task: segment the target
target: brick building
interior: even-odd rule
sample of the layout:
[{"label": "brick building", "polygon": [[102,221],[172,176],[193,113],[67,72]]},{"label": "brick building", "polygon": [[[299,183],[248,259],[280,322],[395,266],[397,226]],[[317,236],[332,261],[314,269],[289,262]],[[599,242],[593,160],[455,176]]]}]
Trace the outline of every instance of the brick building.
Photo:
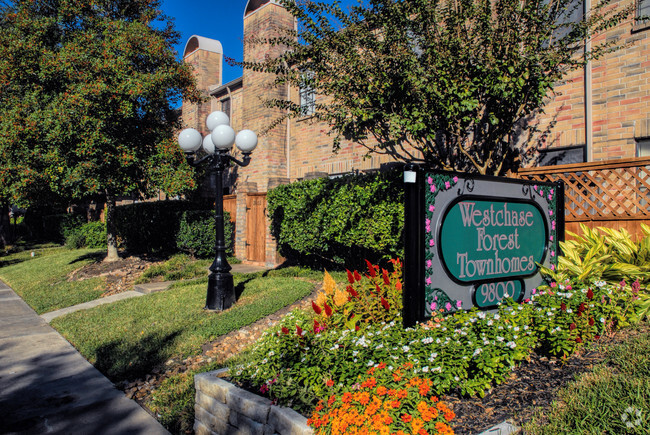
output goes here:
[{"label": "brick building", "polygon": [[[599,38],[617,39],[626,46],[572,73],[556,90],[556,94],[538,120],[541,129],[549,131],[539,164],[575,163],[650,155],[650,58],[649,23],[633,25],[629,23],[610,30]],[[359,170],[376,169],[391,162],[388,156],[365,157],[367,149],[356,143],[342,143],[339,153],[332,153],[332,140],[325,125],[310,122],[308,115],[301,119],[287,120],[261,136],[249,167],[233,168],[227,182],[229,193],[237,196],[231,199],[230,211],[236,218],[236,254],[240,259],[272,265],[279,262],[274,243],[268,232],[266,219],[251,217],[251,209],[265,206],[263,194],[277,185],[315,176],[333,176]],[[260,133],[282,113],[265,107],[262,99],[274,98],[289,99],[306,107],[306,113],[313,109],[315,96],[307,90],[273,86],[274,76],[245,69],[242,77],[225,84],[221,81],[223,50],[219,41],[192,35],[185,46],[184,59],[195,67],[199,86],[210,96],[209,102],[199,105],[183,105],[183,120],[185,125],[206,133],[204,120],[211,111],[220,110],[230,115],[232,127],[237,131],[246,128]],[[249,0],[244,12],[244,39],[277,36],[279,28],[295,28],[295,19],[275,0]],[[244,44],[244,60],[260,60],[274,55],[261,46]],[[649,0],[637,0],[644,2],[637,6],[640,12]],[[624,6],[633,0],[622,0],[618,6]]]}]

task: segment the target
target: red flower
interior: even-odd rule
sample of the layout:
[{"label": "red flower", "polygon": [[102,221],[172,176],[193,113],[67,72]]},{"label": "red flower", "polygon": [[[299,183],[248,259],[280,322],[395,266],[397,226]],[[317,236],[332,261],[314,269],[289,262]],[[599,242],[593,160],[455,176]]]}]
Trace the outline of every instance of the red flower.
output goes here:
[{"label": "red flower", "polygon": [[365,260],[370,274],[370,276],[374,278],[376,276],[376,272],[374,267],[367,259]]},{"label": "red flower", "polygon": [[326,384],[328,387],[332,387],[334,385],[334,381],[332,379],[328,379],[326,382]]},{"label": "red flower", "polygon": [[313,301],[312,302],[312,307],[316,314],[319,315],[320,315],[322,311],[320,307]]},{"label": "red flower", "polygon": [[566,305],[563,301],[561,304],[561,307],[560,307],[562,311],[566,311],[567,309]]},{"label": "red flower", "polygon": [[390,305],[389,304],[386,300],[385,298],[381,297],[381,303],[384,308],[384,309],[388,311],[390,309]]},{"label": "red flower", "polygon": [[357,298],[359,297],[358,293],[356,292],[352,286],[348,286],[346,289],[352,297]]},{"label": "red flower", "polygon": [[289,334],[289,332],[288,328],[287,328],[283,326],[281,329],[282,333],[285,334]]},{"label": "red flower", "polygon": [[396,289],[400,291],[402,290],[402,285],[400,281],[399,280],[396,284]]},{"label": "red flower", "polygon": [[582,343],[582,339],[579,337],[578,337],[574,340],[578,343]]},{"label": "red flower", "polygon": [[590,318],[589,321],[589,326],[593,326],[595,324],[595,320],[592,318]]},{"label": "red flower", "polygon": [[587,293],[586,295],[589,300],[593,299],[594,295],[594,294],[591,288],[589,288]]},{"label": "red flower", "polygon": [[296,331],[298,336],[302,336],[303,334],[303,332],[302,328],[298,325],[296,325]]},{"label": "red flower", "polygon": [[578,310],[579,311],[577,312],[582,313],[585,311],[586,307],[585,303],[583,302],[579,305]]},{"label": "red flower", "polygon": [[332,314],[332,308],[326,303],[325,302],[324,307],[325,313],[327,317],[330,317]]},{"label": "red flower", "polygon": [[569,329],[572,330],[576,329],[576,325],[575,323],[571,323],[569,326]]},{"label": "red flower", "polygon": [[355,270],[353,275],[355,280],[358,281],[362,280],[361,279],[361,277],[359,273]]},{"label": "red flower", "polygon": [[402,421],[406,423],[408,423],[412,420],[412,416],[408,414],[403,414],[401,417]]},{"label": "red flower", "polygon": [[386,269],[382,269],[382,274],[384,282],[384,284],[389,285],[390,283],[389,276],[388,278],[388,273]]},{"label": "red flower", "polygon": [[354,284],[354,278],[352,272],[346,269],[347,275],[348,280],[350,284]]}]

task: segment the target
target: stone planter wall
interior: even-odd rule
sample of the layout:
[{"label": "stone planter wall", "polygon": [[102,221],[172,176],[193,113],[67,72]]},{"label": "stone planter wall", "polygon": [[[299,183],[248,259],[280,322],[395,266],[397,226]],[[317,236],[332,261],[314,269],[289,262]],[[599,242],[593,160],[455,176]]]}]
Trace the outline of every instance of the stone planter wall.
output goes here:
[{"label": "stone planter wall", "polygon": [[199,374],[195,376],[196,397],[195,406],[195,421],[194,430],[197,435],[228,435],[232,434],[279,435],[313,435],[313,431],[307,424],[307,419],[292,409],[273,405],[269,400],[237,387],[219,377],[225,372],[221,370]]}]

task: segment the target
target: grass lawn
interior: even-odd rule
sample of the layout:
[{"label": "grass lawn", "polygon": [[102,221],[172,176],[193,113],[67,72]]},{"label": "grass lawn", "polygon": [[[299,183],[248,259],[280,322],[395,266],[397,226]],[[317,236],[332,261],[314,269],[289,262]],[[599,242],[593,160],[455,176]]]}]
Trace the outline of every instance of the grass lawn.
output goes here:
[{"label": "grass lawn", "polygon": [[166,291],[73,313],[53,320],[51,324],[93,364],[113,381],[131,380],[148,373],[157,365],[163,363],[171,357],[194,355],[201,352],[201,345],[231,331],[254,322],[309,294],[314,287],[313,283],[291,277],[264,277],[259,274],[249,275],[235,275],[235,286],[242,293],[238,301],[231,309],[218,313],[204,311],[207,280],[179,283]]},{"label": "grass lawn", "polygon": [[647,322],[640,325],[639,331],[629,330],[619,332],[619,334],[630,334],[625,340],[615,345],[605,347],[605,360],[591,371],[578,376],[576,380],[559,392],[557,398],[547,411],[538,413],[531,423],[524,426],[525,433],[533,435],[552,434],[650,434],[650,328]]},{"label": "grass lawn", "polygon": [[[47,248],[28,250],[0,257],[0,278],[10,286],[39,314],[45,313],[96,299],[103,293],[105,280],[101,278],[96,278],[80,281],[67,282],[67,275],[71,272],[95,261],[104,251],[95,249],[72,250],[62,247],[47,247]],[[34,257],[30,256],[34,251]]]}]

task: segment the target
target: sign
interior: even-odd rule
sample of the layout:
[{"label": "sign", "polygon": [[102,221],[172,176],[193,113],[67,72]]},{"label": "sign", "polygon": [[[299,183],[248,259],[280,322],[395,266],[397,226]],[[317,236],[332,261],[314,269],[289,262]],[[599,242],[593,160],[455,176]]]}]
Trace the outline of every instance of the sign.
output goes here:
[{"label": "sign", "polygon": [[405,270],[404,321],[408,326],[437,314],[475,307],[482,309],[494,309],[505,297],[520,301],[530,297],[531,291],[543,281],[539,273],[539,264],[549,267],[556,264],[559,242],[564,233],[563,184],[533,182],[497,177],[490,177],[435,171],[425,171],[412,164],[405,169]]}]

